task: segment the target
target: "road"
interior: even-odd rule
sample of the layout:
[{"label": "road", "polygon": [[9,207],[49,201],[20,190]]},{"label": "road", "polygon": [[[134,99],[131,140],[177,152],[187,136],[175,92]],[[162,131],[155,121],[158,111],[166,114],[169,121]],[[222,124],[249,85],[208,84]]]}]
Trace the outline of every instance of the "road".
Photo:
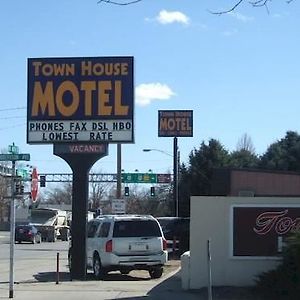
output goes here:
[{"label": "road", "polygon": [[[48,300],[53,298],[52,293],[61,295],[62,299],[81,299],[87,295],[99,299],[109,299],[126,298],[130,296],[141,296],[141,299],[151,291],[156,293],[154,299],[158,299],[156,292],[156,286],[160,285],[173,274],[177,271],[180,265],[180,261],[170,260],[166,266],[162,278],[158,279],[150,279],[148,271],[133,271],[128,275],[122,275],[118,272],[111,272],[100,282],[94,279],[92,273],[87,273],[87,281],[70,281],[67,258],[68,242],[58,241],[54,243],[44,242],[40,244],[33,244],[27,243],[15,244],[14,267],[14,294],[18,295],[17,299],[31,299],[29,300],[41,299]],[[10,245],[8,232],[0,232],[0,299],[6,299],[9,291],[9,253]],[[178,277],[175,283],[176,291],[168,285],[164,285],[159,289],[162,299],[169,298],[169,294],[180,296],[178,289],[180,289],[180,278]],[[59,284],[56,284],[56,278],[57,253],[59,253]],[[165,292],[160,292],[161,288]],[[132,299],[140,299],[138,298],[129,298]]]},{"label": "road", "polygon": [[[59,253],[60,271],[64,273],[68,272],[67,263],[67,256],[68,242],[59,241],[55,243],[49,243],[33,244],[27,243],[15,244],[14,267],[14,281],[18,283],[34,279],[33,276],[37,277],[44,272],[56,272],[57,253]],[[0,232],[0,283],[9,282],[9,267],[10,251],[9,232]]]}]

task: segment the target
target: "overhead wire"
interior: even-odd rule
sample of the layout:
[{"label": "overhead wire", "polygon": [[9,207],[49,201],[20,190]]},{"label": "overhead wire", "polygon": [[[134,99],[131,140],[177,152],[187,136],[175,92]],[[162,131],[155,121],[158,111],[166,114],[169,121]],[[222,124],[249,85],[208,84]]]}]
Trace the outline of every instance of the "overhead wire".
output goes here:
[{"label": "overhead wire", "polygon": [[25,105],[24,107],[20,107],[10,108],[6,108],[0,109],[0,112],[6,111],[10,111],[19,110],[26,109]]}]

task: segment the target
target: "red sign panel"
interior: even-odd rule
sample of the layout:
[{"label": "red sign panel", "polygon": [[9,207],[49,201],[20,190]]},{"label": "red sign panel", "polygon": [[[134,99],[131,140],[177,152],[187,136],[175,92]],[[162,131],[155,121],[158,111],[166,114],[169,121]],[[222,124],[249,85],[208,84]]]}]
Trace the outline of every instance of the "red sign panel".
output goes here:
[{"label": "red sign panel", "polygon": [[157,174],[157,183],[170,183],[171,181],[171,174]]},{"label": "red sign panel", "polygon": [[37,198],[38,190],[38,174],[36,168],[33,168],[31,180],[31,197],[33,202],[35,202]]},{"label": "red sign panel", "polygon": [[239,206],[233,207],[233,256],[277,256],[282,250],[282,243],[289,234],[300,231],[300,205],[298,206],[261,206],[251,207]]}]

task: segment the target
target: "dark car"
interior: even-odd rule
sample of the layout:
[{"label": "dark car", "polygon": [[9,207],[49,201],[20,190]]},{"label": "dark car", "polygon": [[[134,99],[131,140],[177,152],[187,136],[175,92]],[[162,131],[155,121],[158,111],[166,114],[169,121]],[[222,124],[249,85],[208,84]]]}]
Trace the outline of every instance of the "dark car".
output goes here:
[{"label": "dark car", "polygon": [[181,254],[189,249],[189,244],[190,222],[190,218],[186,217],[156,217],[161,226],[164,236],[167,241],[169,251],[175,251]]},{"label": "dark car", "polygon": [[36,243],[41,243],[41,234],[37,229],[35,226],[29,224],[27,225],[19,225],[15,227],[15,241],[19,243],[24,242],[29,242],[33,244]]}]

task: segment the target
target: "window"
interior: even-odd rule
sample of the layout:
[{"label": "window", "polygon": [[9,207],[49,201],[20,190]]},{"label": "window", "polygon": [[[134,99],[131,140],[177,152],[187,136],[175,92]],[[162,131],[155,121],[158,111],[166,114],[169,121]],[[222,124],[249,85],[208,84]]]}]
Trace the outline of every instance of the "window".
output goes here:
[{"label": "window", "polygon": [[110,223],[108,222],[104,222],[101,226],[98,236],[99,237],[108,237],[109,232],[110,228]]},{"label": "window", "polygon": [[99,226],[99,222],[90,222],[89,224],[88,222],[87,234],[88,238],[94,237],[97,230]]},{"label": "window", "polygon": [[117,221],[114,226],[113,237],[159,237],[161,236],[161,232],[159,226],[156,221],[150,220],[132,220],[128,221]]}]

